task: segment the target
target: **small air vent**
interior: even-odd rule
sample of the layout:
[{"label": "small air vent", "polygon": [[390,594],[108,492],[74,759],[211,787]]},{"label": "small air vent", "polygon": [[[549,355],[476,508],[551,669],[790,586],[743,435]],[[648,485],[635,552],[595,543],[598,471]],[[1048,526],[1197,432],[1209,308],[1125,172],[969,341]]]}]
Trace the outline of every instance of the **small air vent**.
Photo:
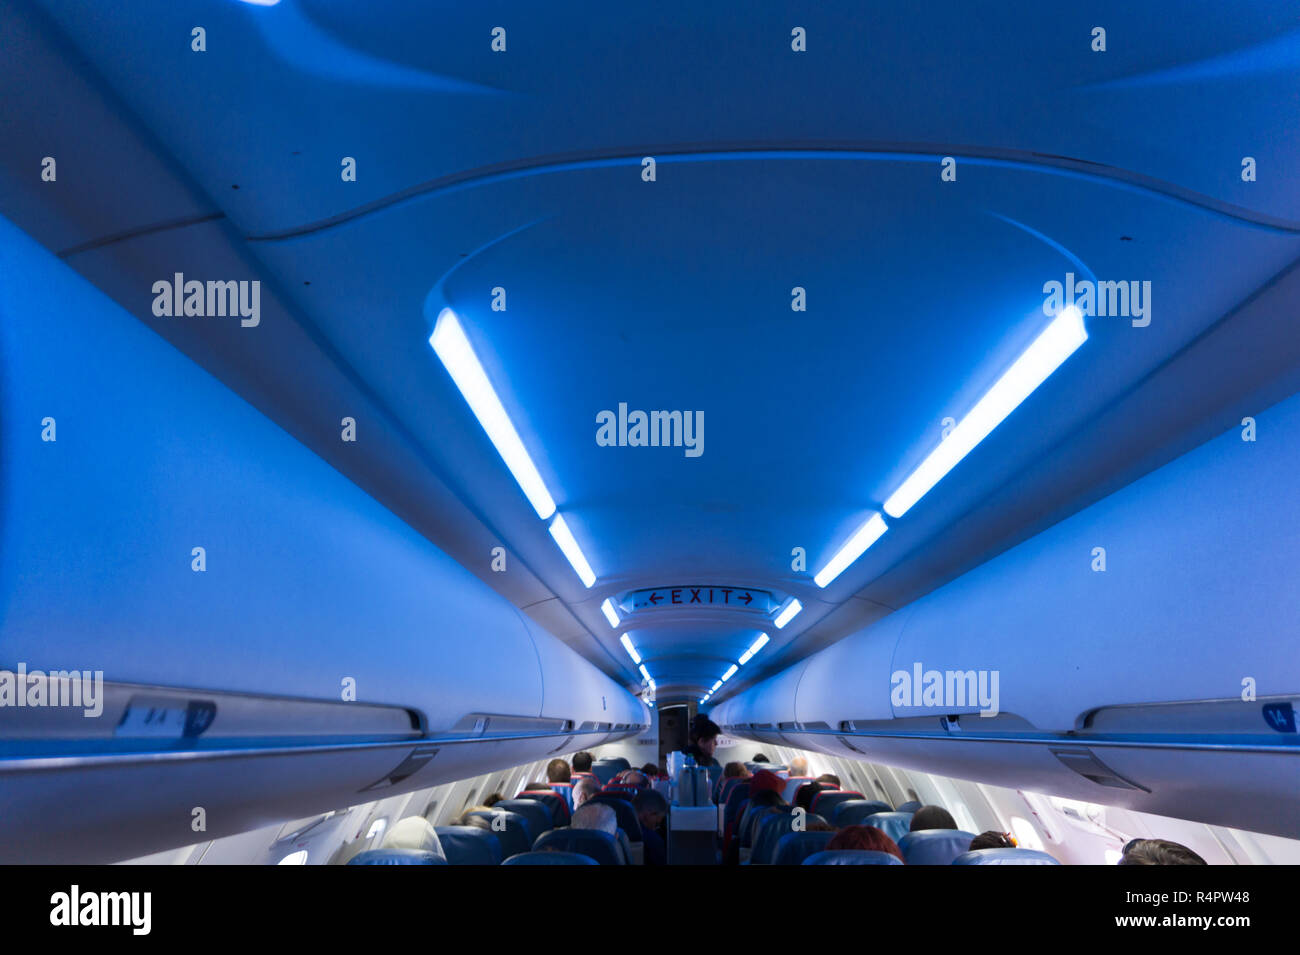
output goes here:
[{"label": "small air vent", "polygon": [[1121,776],[1103,763],[1088,748],[1078,747],[1076,748],[1051,748],[1051,752],[1069,769],[1097,784],[1106,787],[1150,792],[1151,790]]}]

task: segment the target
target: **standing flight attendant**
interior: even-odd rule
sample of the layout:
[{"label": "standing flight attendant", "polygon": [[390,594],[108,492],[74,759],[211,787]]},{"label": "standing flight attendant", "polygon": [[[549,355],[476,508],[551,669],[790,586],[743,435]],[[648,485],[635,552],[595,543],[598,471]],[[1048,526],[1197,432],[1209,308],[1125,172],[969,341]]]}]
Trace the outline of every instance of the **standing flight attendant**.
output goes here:
[{"label": "standing flight attendant", "polygon": [[722,772],[722,767],[714,756],[718,737],[721,732],[720,727],[703,714],[698,714],[692,721],[689,733],[691,744],[683,751],[687,755],[693,757],[696,765],[706,768],[711,786],[716,783]]}]

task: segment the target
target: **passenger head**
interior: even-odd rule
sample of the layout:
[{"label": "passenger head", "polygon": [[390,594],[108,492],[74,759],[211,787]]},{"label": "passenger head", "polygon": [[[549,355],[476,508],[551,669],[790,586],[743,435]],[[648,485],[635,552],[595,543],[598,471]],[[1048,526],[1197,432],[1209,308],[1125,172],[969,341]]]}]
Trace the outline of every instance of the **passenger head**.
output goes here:
[{"label": "passenger head", "polygon": [[521,788],[520,792],[542,792],[553,793],[553,791],[548,783],[535,781],[527,784]]},{"label": "passenger head", "polygon": [[817,782],[822,783],[828,783],[840,788],[841,782],[839,777],[831,773],[827,773],[817,777]]},{"label": "passenger head", "polygon": [[656,829],[667,814],[669,807],[666,798],[660,793],[652,789],[647,789],[638,793],[633,801],[633,805],[643,826],[649,829]]},{"label": "passenger head", "polygon": [[700,752],[708,757],[712,757],[716,749],[717,738],[721,733],[721,728],[706,716],[699,713],[691,723],[690,734],[691,739]]},{"label": "passenger head", "polygon": [[783,797],[781,792],[768,789],[755,792],[752,790],[749,799],[750,807],[784,806],[787,805]]},{"label": "passenger head", "polygon": [[807,759],[802,756],[796,756],[789,761],[789,769],[791,777],[798,776],[808,776],[808,766]]},{"label": "passenger head", "polygon": [[941,807],[932,805],[920,807],[913,816],[909,827],[910,831],[947,829],[954,830],[958,829],[956,822],[950,813]]},{"label": "passenger head", "polygon": [[601,784],[598,778],[594,776],[581,776],[575,784],[572,792],[574,807],[576,809],[584,804],[592,797],[599,793],[601,789]]},{"label": "passenger head", "polygon": [[571,771],[568,763],[563,758],[552,759],[548,764],[547,769],[547,777],[549,782],[569,782],[571,779]]},{"label": "passenger head", "polygon": [[783,793],[786,782],[774,772],[765,769],[757,771],[750,779],[750,794],[751,798],[760,792],[771,791],[779,795]]},{"label": "passenger head", "polygon": [[464,809],[461,814],[452,821],[452,826],[472,826],[491,830],[491,823],[482,817],[473,814],[484,812],[492,812],[491,808],[485,805],[476,805]]},{"label": "passenger head", "polygon": [[984,831],[972,839],[969,847],[970,851],[1001,848],[1016,848],[1016,843],[1009,833],[1002,833],[994,831]]},{"label": "passenger head", "polygon": [[724,778],[746,778],[751,775],[747,767],[745,767],[743,763],[736,761],[726,763],[723,773]]},{"label": "passenger head", "polygon": [[751,762],[766,764],[770,762],[770,761],[766,755],[761,753],[756,753]]},{"label": "passenger head", "polygon": [[818,793],[822,791],[825,787],[815,781],[813,782],[801,784],[796,791],[795,798],[795,805],[807,811],[810,811],[812,802]]},{"label": "passenger head", "polygon": [[580,751],[573,756],[572,765],[572,771],[586,773],[591,772],[591,768],[593,760],[592,754],[586,751]]},{"label": "passenger head", "polygon": [[651,763],[647,763],[639,770],[649,778],[653,779],[660,776],[660,768],[655,764]]},{"label": "passenger head", "polygon": [[618,781],[625,785],[633,786],[640,790],[649,788],[649,779],[646,774],[638,770],[627,770],[618,776]]},{"label": "passenger head", "polygon": [[1118,865],[1207,865],[1204,859],[1187,847],[1171,841],[1158,839],[1141,839],[1130,842],[1125,848],[1124,853]]},{"label": "passenger head", "polygon": [[811,813],[806,816],[805,825],[805,831],[812,832],[835,831],[834,827],[825,819],[821,815]]},{"label": "passenger head", "polygon": [[498,792],[494,792],[485,798],[483,801],[483,806],[490,808],[494,806],[504,798],[502,794]]},{"label": "passenger head", "polygon": [[614,837],[617,832],[617,817],[613,808],[602,803],[588,802],[574,812],[571,822],[571,828],[578,829],[593,829],[605,832]]},{"label": "passenger head", "polygon": [[443,851],[437,834],[432,824],[423,816],[410,816],[400,820],[389,829],[382,842],[381,848],[425,850],[443,855]]},{"label": "passenger head", "polygon": [[882,831],[874,827],[859,825],[851,825],[840,830],[826,845],[826,850],[856,850],[888,852],[903,862],[903,856],[897,844]]}]

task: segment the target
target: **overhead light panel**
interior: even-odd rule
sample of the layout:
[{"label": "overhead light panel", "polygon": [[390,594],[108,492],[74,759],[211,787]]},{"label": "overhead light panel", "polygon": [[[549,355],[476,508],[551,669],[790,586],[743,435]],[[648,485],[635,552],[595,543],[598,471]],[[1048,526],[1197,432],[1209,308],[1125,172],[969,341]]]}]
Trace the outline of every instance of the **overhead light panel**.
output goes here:
[{"label": "overhead light panel", "polygon": [[738,667],[736,664],[732,664],[725,673],[721,676],[721,682],[725,683],[728,680],[738,671]]},{"label": "overhead light panel", "polygon": [[721,686],[723,681],[719,680],[711,687],[710,694],[717,691]]},{"label": "overhead light panel", "polygon": [[611,598],[606,598],[601,605],[601,610],[612,628],[617,628],[620,621]]},{"label": "overhead light panel", "polygon": [[823,568],[813,578],[818,587],[824,588],[838,576],[885,533],[888,528],[880,514],[875,512],[858,529]]},{"label": "overhead light panel", "polygon": [[891,517],[901,517],[992,431],[1088,339],[1082,312],[1074,305],[1069,305],[1061,312],[934,450],[922,462],[884,503],[884,510]]},{"label": "overhead light panel", "polygon": [[620,641],[635,665],[641,665],[642,659],[633,645],[629,635],[625,633],[620,637]]},{"label": "overhead light panel", "polygon": [[769,637],[766,633],[762,633],[739,659],[738,663],[743,666],[764,646],[769,642]]},{"label": "overhead light panel", "polygon": [[774,624],[777,629],[781,629],[788,624],[790,620],[800,612],[802,608],[801,602],[796,598],[791,598],[775,619]]},{"label": "overhead light panel", "polygon": [[639,670],[644,679],[648,682],[650,682],[650,676],[645,666],[640,664]]},{"label": "overhead light panel", "polygon": [[585,587],[590,588],[596,580],[596,576],[568,527],[562,515],[556,515],[554,519],[549,526],[550,533],[573,568],[583,583]]},{"label": "overhead light panel", "polygon": [[541,519],[546,520],[556,511],[556,505],[490,382],[455,314],[450,308],[444,308],[439,315],[429,342],[440,359],[513,476]]}]

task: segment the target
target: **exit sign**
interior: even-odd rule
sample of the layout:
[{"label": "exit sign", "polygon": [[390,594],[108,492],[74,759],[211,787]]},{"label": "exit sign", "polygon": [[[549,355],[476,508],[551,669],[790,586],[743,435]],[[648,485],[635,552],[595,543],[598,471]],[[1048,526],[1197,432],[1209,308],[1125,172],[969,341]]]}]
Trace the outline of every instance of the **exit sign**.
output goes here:
[{"label": "exit sign", "polygon": [[766,615],[775,609],[777,602],[770,592],[753,588],[725,587],[713,585],[690,585],[636,590],[624,595],[619,603],[624,612],[696,609],[725,609],[745,611]]}]

